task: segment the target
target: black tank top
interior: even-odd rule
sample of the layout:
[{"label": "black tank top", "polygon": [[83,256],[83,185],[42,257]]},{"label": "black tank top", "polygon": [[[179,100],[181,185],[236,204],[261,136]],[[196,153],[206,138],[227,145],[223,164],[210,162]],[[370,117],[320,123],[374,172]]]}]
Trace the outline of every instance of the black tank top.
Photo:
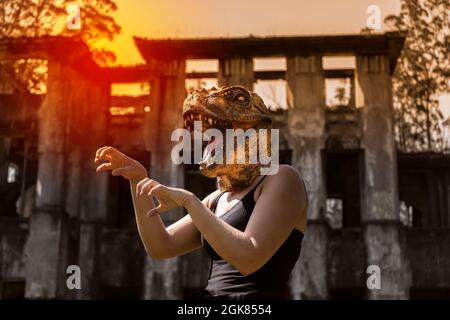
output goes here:
[{"label": "black tank top", "polygon": [[[201,235],[203,247],[211,258],[210,274],[205,291],[209,296],[230,299],[290,299],[290,292],[288,284],[289,276],[300,255],[303,233],[296,229],[294,229],[286,240],[264,266],[249,275],[243,275],[235,268],[219,256]],[[224,214],[219,217],[223,220],[240,231],[244,231],[250,218],[255,205],[254,197],[254,193],[259,184],[263,181],[264,177],[258,184],[243,197],[240,201]],[[215,212],[219,199],[225,192],[221,192],[213,201],[210,209]]]}]

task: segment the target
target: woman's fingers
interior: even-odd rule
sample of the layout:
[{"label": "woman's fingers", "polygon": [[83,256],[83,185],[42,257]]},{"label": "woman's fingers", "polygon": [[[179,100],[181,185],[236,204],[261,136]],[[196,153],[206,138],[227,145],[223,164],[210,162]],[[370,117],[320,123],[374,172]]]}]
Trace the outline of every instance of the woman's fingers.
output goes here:
[{"label": "woman's fingers", "polygon": [[144,179],[139,182],[138,183],[136,186],[136,195],[139,195],[140,191],[142,187],[149,179],[150,178],[146,178]]},{"label": "woman's fingers", "polygon": [[119,168],[112,170],[111,175],[115,176],[119,176],[125,174],[128,169],[128,167],[124,167],[126,168]]},{"label": "woman's fingers", "polygon": [[103,150],[109,146],[104,146],[100,148],[96,151],[96,158],[98,158],[98,157]]},{"label": "woman's fingers", "polygon": [[104,163],[102,164],[96,168],[96,172],[100,173],[105,171],[113,169],[112,168],[112,167],[111,163]]},{"label": "woman's fingers", "polygon": [[103,160],[111,160],[113,155],[118,151],[112,147],[107,146],[99,149],[96,154],[95,162],[98,163],[102,161]]},{"label": "woman's fingers", "polygon": [[147,217],[150,217],[158,215],[162,212],[163,212],[162,206],[161,204],[159,205],[158,206],[153,208],[147,213]]},{"label": "woman's fingers", "polygon": [[158,185],[152,186],[148,195],[151,197],[155,197],[160,205],[150,210],[147,214],[149,216],[153,216],[162,214],[164,212],[171,210],[180,206],[177,200],[178,195],[179,191],[177,189],[173,189],[160,184],[154,181]]},{"label": "woman's fingers", "polygon": [[146,193],[148,194],[154,186],[153,180],[149,179],[149,181],[143,185],[140,191],[139,195],[144,195],[142,194]]},{"label": "woman's fingers", "polygon": [[158,196],[158,193],[164,189],[164,186],[158,183],[157,184],[151,187],[147,192],[149,196]]},{"label": "woman's fingers", "polygon": [[[101,147],[103,148],[98,149],[96,153],[96,157],[94,161],[96,163],[100,163],[105,160],[110,161],[111,159],[110,153],[113,148],[108,146]],[[96,170],[99,173],[109,170],[113,169],[111,162],[107,162],[106,162],[97,167]]]},{"label": "woman's fingers", "polygon": [[140,192],[140,195],[144,195],[142,194],[146,193],[150,196],[153,189],[161,185],[157,182],[153,180],[149,179],[149,180],[142,188]]},{"label": "woman's fingers", "polygon": [[148,178],[146,178],[137,184],[136,189],[136,194],[139,196],[144,195],[142,194],[147,193],[149,194],[153,188],[161,184],[158,183],[158,182]]},{"label": "woman's fingers", "polygon": [[136,194],[139,196],[144,192],[142,191],[145,185],[146,185],[152,180],[148,178],[146,178],[142,180],[137,184],[136,189]]},{"label": "woman's fingers", "polygon": [[100,148],[96,151],[95,162],[95,163],[99,163],[102,159],[102,157],[103,151],[104,151],[109,148],[112,148],[108,146],[105,146]]},{"label": "woman's fingers", "polygon": [[111,155],[114,151],[115,149],[111,147],[107,147],[103,149],[99,154],[99,159],[110,159]]}]

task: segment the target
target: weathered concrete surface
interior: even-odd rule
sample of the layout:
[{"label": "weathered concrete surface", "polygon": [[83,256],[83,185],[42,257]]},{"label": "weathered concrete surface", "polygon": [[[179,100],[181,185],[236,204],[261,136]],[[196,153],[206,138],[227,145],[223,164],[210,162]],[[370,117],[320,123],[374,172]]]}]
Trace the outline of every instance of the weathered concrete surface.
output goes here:
[{"label": "weathered concrete surface", "polygon": [[201,249],[194,252],[188,254],[181,257],[182,263],[182,286],[184,290],[188,290],[201,289],[206,287],[207,282],[209,274],[210,264],[210,259],[204,250]]},{"label": "weathered concrete surface", "polygon": [[144,250],[137,232],[133,232],[117,230],[102,230],[100,236],[100,240],[101,246],[98,254],[100,262],[98,266],[98,278],[94,280],[101,286],[121,288],[119,287],[143,287],[143,265],[144,261],[142,253]]},{"label": "weathered concrete surface", "polygon": [[147,258],[146,265],[146,271],[144,279],[144,283],[145,287],[144,296],[145,299],[159,299],[168,300],[181,299],[182,295],[182,287],[181,261],[179,257],[170,259],[160,260]]},{"label": "weathered concrete surface", "polygon": [[241,85],[249,90],[253,89],[254,78],[253,63],[253,57],[240,57],[236,58],[221,59],[219,62],[219,75],[218,82],[219,86]]},{"label": "weathered concrete surface", "polygon": [[367,276],[366,273],[366,254],[365,243],[360,230],[333,230],[330,239],[328,253],[329,284],[331,288],[365,288]]},{"label": "weathered concrete surface", "polygon": [[325,115],[324,108],[325,95],[324,90],[324,80],[322,73],[321,56],[309,56],[307,57],[293,57],[287,59],[287,90],[289,111],[288,116],[289,140],[289,145],[293,151],[292,160],[292,165],[298,168],[307,186],[309,201],[308,219],[319,219],[319,214],[320,210],[324,205],[324,189],[321,152],[324,142]]},{"label": "weathered concrete surface", "polygon": [[[182,110],[183,102],[186,96],[185,81],[185,60],[180,60],[160,62],[163,72],[160,78],[150,82],[151,90],[151,109],[145,123],[146,146],[151,153],[151,163],[150,176],[161,183],[171,186],[180,187],[184,185],[183,165],[175,165],[170,157],[173,146],[178,142],[172,142],[171,137],[174,129],[183,127]],[[157,260],[146,257],[145,274],[145,282],[144,299],[151,299],[161,298],[174,299],[180,298],[182,293],[181,287],[180,258],[176,258],[165,260]],[[167,225],[182,217],[182,210],[177,210],[169,214],[165,214],[163,218]]]},{"label": "weathered concrete surface", "polygon": [[47,93],[39,111],[39,139],[38,148],[40,156],[39,161],[37,192],[36,205],[38,208],[47,206],[51,207],[58,206],[62,208],[64,199],[64,177],[66,128],[68,123],[68,115],[67,108],[70,104],[70,93],[71,89],[70,72],[63,61],[51,60],[48,63],[48,68]]},{"label": "weathered concrete surface", "polygon": [[7,155],[11,139],[5,136],[0,136],[0,188],[5,188],[7,182],[8,168]]},{"label": "weathered concrete surface", "polygon": [[81,169],[81,175],[83,188],[81,190],[79,219],[80,227],[79,231],[80,243],[78,255],[78,261],[79,265],[82,270],[82,281],[84,288],[78,292],[80,298],[85,299],[98,297],[99,293],[98,269],[100,244],[99,241],[100,223],[106,221],[107,215],[108,176],[105,174],[100,175],[95,172],[94,156],[97,148],[106,144],[108,102],[109,102],[110,87],[107,84],[86,79],[83,83],[86,87],[84,96],[80,96],[79,103],[83,103],[84,109],[82,120],[83,124],[78,127],[84,131],[80,134],[84,138],[80,145],[82,146]]},{"label": "weathered concrete surface", "polygon": [[[50,59],[47,88],[48,92],[39,111],[39,166],[37,184],[36,209],[30,221],[30,236],[26,249],[30,256],[31,262],[27,268],[27,276],[26,297],[31,298],[60,298],[73,295],[66,290],[66,269],[69,264],[79,264],[83,271],[82,275],[86,289],[82,293],[82,297],[89,298],[93,294],[92,283],[88,280],[93,278],[97,254],[96,231],[90,223],[106,217],[106,208],[107,182],[106,177],[96,175],[93,158],[98,147],[105,144],[106,130],[106,113],[108,105],[109,86],[84,76],[71,68],[67,61]],[[88,222],[79,229],[80,235],[69,219],[78,219],[81,223]],[[80,257],[74,252],[78,250],[78,240],[82,236]]]},{"label": "weathered concrete surface", "polygon": [[411,282],[409,266],[405,253],[406,248],[402,231],[399,227],[399,223],[390,223],[385,222],[381,223],[370,223],[365,226],[364,233],[367,251],[367,266],[375,265],[380,267],[381,273],[381,289],[367,289],[367,297],[370,299],[408,299],[410,286]]},{"label": "weathered concrete surface", "polygon": [[400,237],[398,208],[397,167],[391,87],[391,80],[389,72],[389,61],[387,56],[376,55],[372,56],[356,56],[356,100],[357,106],[362,107],[363,135],[363,146],[365,150],[365,165],[364,208],[362,216],[362,220],[365,225],[364,231],[367,250],[367,265],[378,265],[382,271],[382,283],[381,290],[369,290],[368,294],[371,299],[403,299],[409,297],[410,278],[408,264]]},{"label": "weathered concrete surface", "polygon": [[148,114],[145,124],[144,133],[146,137],[146,149],[152,153],[151,160],[151,175],[160,182],[175,186],[181,186],[183,182],[182,166],[173,164],[171,157],[171,151],[173,147],[177,142],[172,142],[171,138],[173,130],[179,128],[183,128],[183,120],[181,116],[183,102],[186,96],[185,81],[185,60],[178,60],[174,61],[161,62],[165,67],[164,74],[157,80],[150,81],[151,89],[151,110]]},{"label": "weathered concrete surface", "polygon": [[[289,142],[288,144],[289,136],[289,129],[287,125],[288,119],[288,110],[275,110],[277,111],[272,111],[271,110],[270,115],[272,119],[272,128],[280,130],[279,131],[280,135],[279,140],[279,144],[280,150],[289,150]],[[289,159],[286,162],[290,163],[291,159]]]},{"label": "weathered concrete surface", "polygon": [[314,220],[309,221],[303,242],[301,255],[291,275],[291,281],[290,281],[292,297],[295,299],[324,299],[328,298],[329,294],[328,267],[328,238],[329,228],[324,221]]},{"label": "weathered concrete surface", "polygon": [[363,137],[363,146],[365,150],[365,174],[366,178],[365,191],[365,203],[362,220],[381,219],[397,220],[398,216],[397,204],[398,200],[398,194],[396,180],[397,175],[396,160],[396,154],[391,87],[391,82],[388,65],[388,56],[358,56],[356,63],[356,98],[357,106],[362,107]]},{"label": "weathered concrete surface", "polygon": [[335,109],[326,109],[326,149],[337,150],[357,150],[361,148],[362,131],[361,110],[353,107],[339,107]]},{"label": "weathered concrete surface", "polygon": [[61,251],[64,234],[64,224],[68,222],[60,217],[64,214],[59,211],[50,211],[46,212],[41,209],[40,211],[35,211],[30,221],[30,235],[25,250],[25,255],[27,256],[26,275],[26,290],[25,294],[27,298],[47,298],[49,299],[58,297],[58,290],[64,274],[61,268],[65,263],[60,259],[65,255]]},{"label": "weathered concrete surface", "polygon": [[287,91],[289,109],[288,120],[289,135],[288,144],[293,151],[291,164],[299,170],[305,182],[308,194],[308,220],[315,222],[308,223],[300,260],[295,269],[292,284],[292,290],[295,298],[301,297],[319,299],[328,298],[327,265],[327,254],[328,232],[327,228],[322,222],[325,203],[324,185],[322,167],[322,150],[324,142],[325,115],[323,106],[325,101],[324,80],[322,73],[322,61],[321,56],[297,56],[287,58]]},{"label": "weathered concrete surface", "polygon": [[408,257],[410,262],[412,282],[415,288],[450,288],[450,233],[448,229],[444,228],[419,228],[406,231],[407,239],[407,249]]},{"label": "weathered concrete surface", "polygon": [[67,243],[64,238],[69,236],[65,233],[67,218],[64,207],[65,183],[64,167],[65,163],[65,146],[67,118],[68,114],[65,108],[69,105],[70,91],[71,87],[69,75],[65,62],[52,59],[48,63],[48,77],[47,88],[48,92],[39,111],[39,140],[38,149],[40,154],[37,184],[36,209],[30,221],[30,235],[26,247],[26,252],[28,259],[26,274],[26,298],[56,298],[61,293],[64,274],[63,268],[66,264],[65,258],[67,249],[63,246]]},{"label": "weathered concrete surface", "polygon": [[25,273],[27,261],[24,251],[25,244],[28,237],[28,221],[24,219],[2,218],[0,221],[0,282],[9,279],[21,279],[25,280]]}]

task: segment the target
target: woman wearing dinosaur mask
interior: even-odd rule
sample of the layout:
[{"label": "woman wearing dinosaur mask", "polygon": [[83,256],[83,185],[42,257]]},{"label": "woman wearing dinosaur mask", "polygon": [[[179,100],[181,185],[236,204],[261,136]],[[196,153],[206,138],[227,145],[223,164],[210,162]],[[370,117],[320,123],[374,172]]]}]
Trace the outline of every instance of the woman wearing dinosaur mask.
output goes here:
[{"label": "woman wearing dinosaur mask", "polygon": [[[248,161],[249,145],[247,141],[228,152],[223,144],[212,138],[205,149],[199,171],[206,176],[217,179],[219,189],[201,200],[187,190],[165,186],[150,178],[142,165],[112,147],[103,147],[97,151],[95,162],[100,164],[96,172],[110,171],[115,176],[122,176],[130,181],[137,225],[141,239],[149,256],[159,259],[169,258],[185,254],[203,247],[211,258],[211,270],[206,288],[196,294],[196,298],[213,299],[289,299],[288,281],[290,273],[299,257],[306,223],[307,199],[304,185],[297,170],[287,165],[280,165],[275,175],[261,175],[262,164]],[[267,108],[257,94],[238,86],[195,91],[186,98],[183,108],[183,114],[186,128],[193,129],[195,121],[201,121],[202,130],[216,129],[221,132],[254,129],[271,129],[271,120]],[[189,214],[166,228],[160,217],[164,212],[183,206]],[[245,163],[230,164],[230,159],[235,158],[240,147],[247,155]],[[224,151],[222,161],[214,161],[219,149]],[[158,200],[159,205],[155,206],[153,198]]]}]

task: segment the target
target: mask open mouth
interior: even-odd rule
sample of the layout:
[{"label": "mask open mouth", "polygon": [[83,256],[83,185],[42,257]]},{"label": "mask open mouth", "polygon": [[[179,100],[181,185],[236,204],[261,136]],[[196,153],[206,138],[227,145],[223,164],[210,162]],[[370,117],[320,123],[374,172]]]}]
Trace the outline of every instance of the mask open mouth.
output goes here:
[{"label": "mask open mouth", "polygon": [[223,144],[217,139],[216,140],[214,136],[212,136],[210,140],[206,142],[205,141],[205,145],[203,149],[203,154],[202,159],[199,164],[201,169],[208,168],[217,165],[215,157],[219,152],[219,148],[222,148]]},{"label": "mask open mouth", "polygon": [[[209,129],[217,129],[221,131],[224,137],[225,135],[226,129],[234,128],[231,122],[220,120],[214,117],[200,113],[192,111],[188,111],[183,115],[185,127],[192,133],[194,130],[194,124],[198,126],[198,123],[194,122],[201,122],[201,127],[202,135]],[[216,139],[213,135],[208,141],[203,141],[202,146],[203,153],[202,159],[199,164],[201,169],[211,168],[217,165],[215,157],[218,153],[219,147],[221,151],[223,144],[223,139]]]},{"label": "mask open mouth", "polygon": [[[189,130],[192,134],[197,128],[201,128],[201,133],[204,134],[209,129],[218,129],[222,134],[221,140],[213,136],[207,141],[202,143],[202,159],[199,163],[201,170],[214,168],[220,164],[225,164],[225,158],[226,156],[224,152],[225,146],[224,146],[227,129],[240,129],[244,130],[251,128],[256,128],[259,124],[263,124],[269,120],[263,117],[260,119],[255,119],[239,121],[233,121],[221,120],[205,112],[194,110],[187,110],[183,115],[185,128]],[[236,137],[234,139],[235,146],[237,144]],[[200,121],[201,126],[198,125]]]},{"label": "mask open mouth", "polygon": [[261,124],[265,126],[271,123],[270,118],[264,117],[253,119],[238,120],[234,120],[230,121],[216,118],[215,116],[209,115],[191,110],[187,110],[183,115],[184,123],[185,128],[192,132],[194,129],[194,122],[201,121],[202,133],[211,128],[217,129],[224,133],[225,133],[226,129],[241,129],[245,130],[249,128],[255,128]]},{"label": "mask open mouth", "polygon": [[184,124],[185,128],[186,128],[192,132],[194,129],[194,121],[201,121],[202,133],[209,129],[212,128],[218,129],[225,132],[225,129],[233,127],[231,122],[218,119],[212,116],[192,111],[187,111],[183,116],[184,120]]}]

